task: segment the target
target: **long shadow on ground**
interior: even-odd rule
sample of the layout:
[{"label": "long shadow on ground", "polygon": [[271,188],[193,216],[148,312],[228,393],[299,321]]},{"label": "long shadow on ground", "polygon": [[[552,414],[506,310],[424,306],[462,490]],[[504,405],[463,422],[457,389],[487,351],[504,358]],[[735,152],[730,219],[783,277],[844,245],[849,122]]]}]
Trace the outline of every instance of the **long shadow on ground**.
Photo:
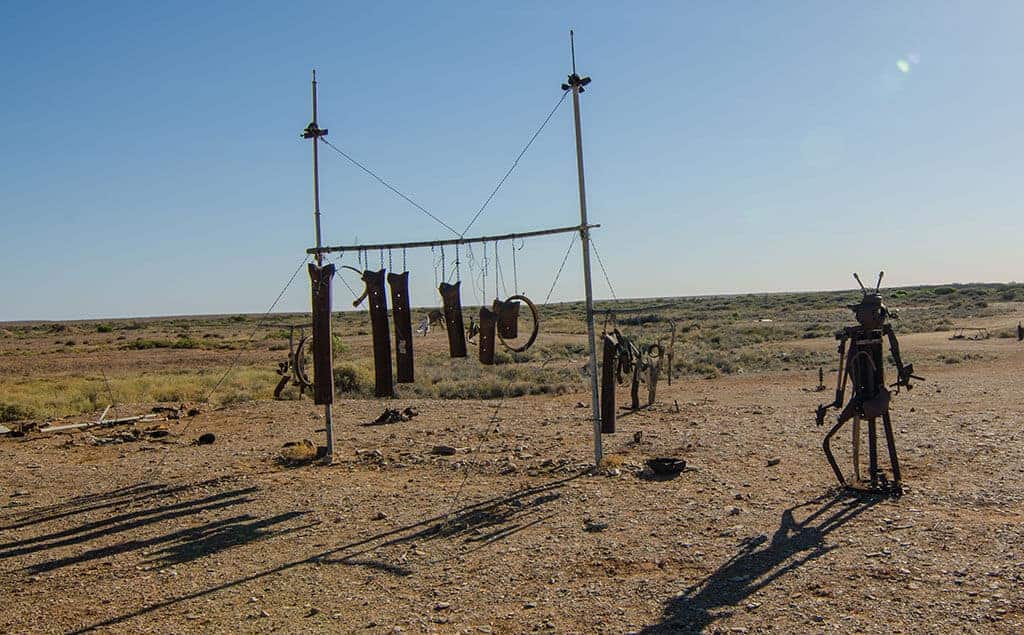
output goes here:
[{"label": "long shadow on ground", "polygon": [[390,546],[424,539],[463,537],[469,542],[476,541],[485,546],[541,522],[550,516],[535,518],[529,522],[507,525],[509,521],[529,513],[534,515],[541,506],[559,499],[560,495],[553,492],[589,472],[585,471],[554,481],[469,505],[395,529],[379,533],[361,540],[333,548],[203,590],[161,601],[118,616],[77,629],[71,633],[84,633],[124,623],[132,619],[272,575],[305,565],[320,564],[336,564],[359,565],[402,576],[411,575],[413,570],[401,563],[384,561],[373,557],[361,557],[369,552]]},{"label": "long shadow on ground", "polygon": [[[821,496],[785,510],[782,515],[780,525],[770,540],[764,535],[745,541],[738,553],[706,578],[670,600],[659,623],[645,628],[642,632],[648,635],[670,632],[701,632],[719,619],[730,615],[732,609],[760,590],[792,571],[836,548],[825,544],[824,538],[883,500],[882,496],[860,492],[842,491],[836,494]],[[815,507],[802,521],[796,521],[794,513],[802,507]]]},{"label": "long shadow on ground", "polygon": [[[265,518],[244,514],[218,519],[165,533],[155,533],[167,523],[211,512],[217,512],[252,503],[257,487],[236,488],[209,494],[209,489],[223,484],[222,480],[174,485],[141,484],[69,500],[65,505],[42,507],[25,514],[4,529],[45,532],[0,543],[0,561],[39,557],[44,559],[24,564],[23,569],[32,575],[146,549],[151,558],[143,564],[161,567],[182,563],[219,552],[229,548],[297,530],[308,526],[281,528],[277,526],[302,516],[307,512],[293,511]],[[80,515],[85,515],[76,523],[72,522]],[[58,525],[48,531],[50,523]]]}]

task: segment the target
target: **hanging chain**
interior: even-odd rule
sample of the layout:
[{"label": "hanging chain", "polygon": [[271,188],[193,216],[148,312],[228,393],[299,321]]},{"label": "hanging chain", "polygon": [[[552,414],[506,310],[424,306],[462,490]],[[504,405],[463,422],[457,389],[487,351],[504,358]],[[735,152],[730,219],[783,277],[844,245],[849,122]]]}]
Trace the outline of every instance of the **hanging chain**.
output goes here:
[{"label": "hanging chain", "polygon": [[481,269],[481,291],[484,303],[486,299],[487,285],[486,279],[489,262],[486,247],[486,243],[483,243]]},{"label": "hanging chain", "polygon": [[460,264],[460,251],[458,243],[456,243],[455,274],[455,278],[456,282],[461,281]]},{"label": "hanging chain", "polygon": [[403,247],[402,252],[402,262],[403,272],[404,272],[408,271],[407,266],[406,255],[406,248]]},{"label": "hanging chain", "polygon": [[384,252],[382,248],[379,252],[380,266],[380,267],[383,271],[384,267]]},{"label": "hanging chain", "polygon": [[388,252],[388,268],[389,272],[394,270],[393,266],[392,257],[392,251],[389,247]]},{"label": "hanging chain", "polygon": [[496,240],[494,243],[495,269],[495,299],[500,298],[499,286],[500,272],[500,259],[498,249],[498,243]]},{"label": "hanging chain", "polygon": [[436,256],[435,247],[431,245],[431,258],[434,277],[434,287],[437,288],[438,286],[438,281],[437,260]]},{"label": "hanging chain", "polygon": [[516,248],[514,239],[510,241],[512,250],[513,275],[514,279],[514,289],[516,295],[520,293],[518,285],[516,254],[517,249]]},{"label": "hanging chain", "polygon": [[443,245],[440,246],[441,256],[441,278],[442,282],[447,282],[446,269],[446,265],[444,247]]}]

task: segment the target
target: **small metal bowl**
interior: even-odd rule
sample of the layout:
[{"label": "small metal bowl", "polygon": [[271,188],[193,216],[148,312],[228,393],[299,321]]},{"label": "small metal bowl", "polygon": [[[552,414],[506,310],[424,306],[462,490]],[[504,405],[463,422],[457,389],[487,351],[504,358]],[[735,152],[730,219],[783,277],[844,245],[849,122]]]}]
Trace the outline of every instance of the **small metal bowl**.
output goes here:
[{"label": "small metal bowl", "polygon": [[676,475],[684,471],[686,467],[686,460],[669,457],[659,457],[646,460],[645,463],[655,475],[666,476]]}]

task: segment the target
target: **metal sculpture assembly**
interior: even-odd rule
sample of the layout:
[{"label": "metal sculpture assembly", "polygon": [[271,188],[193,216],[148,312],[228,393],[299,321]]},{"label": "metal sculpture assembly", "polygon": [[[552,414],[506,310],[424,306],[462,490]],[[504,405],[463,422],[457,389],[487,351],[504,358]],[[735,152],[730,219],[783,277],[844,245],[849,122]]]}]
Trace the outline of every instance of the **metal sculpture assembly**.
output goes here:
[{"label": "metal sculpture assembly", "polygon": [[[437,319],[443,317],[451,358],[467,358],[466,336],[462,305],[459,248],[476,244],[492,243],[495,251],[495,302],[490,310],[485,306],[480,310],[479,356],[482,363],[489,365],[495,362],[494,353],[498,341],[513,354],[524,352],[537,341],[540,318],[536,305],[519,292],[515,256],[515,241],[569,233],[575,234],[557,271],[545,302],[549,300],[577,236],[581,244],[588,345],[588,373],[590,386],[595,465],[602,459],[601,426],[598,398],[596,349],[590,255],[592,230],[600,226],[588,222],[584,172],[580,96],[591,80],[576,73],[574,38],[570,30],[570,48],[573,72],[561,87],[561,96],[495,188],[462,231],[445,222],[327,140],[328,130],[318,127],[317,82],[314,70],[311,85],[313,119],[300,136],[312,142],[313,166],[313,211],[315,246],[305,251],[316,260],[310,267],[313,315],[314,389],[315,403],[323,404],[327,445],[326,455],[330,462],[334,453],[332,348],[330,283],[336,268],[333,264],[324,265],[325,256],[332,253],[357,253],[362,266],[369,251],[379,251],[381,255],[380,271],[359,270],[367,291],[353,304],[369,297],[374,353],[376,397],[394,396],[394,377],[391,372],[391,349],[385,288],[384,252],[401,248],[404,260],[406,250],[441,247],[441,276],[435,283],[443,302],[443,312],[432,312],[415,331],[425,336]],[[570,95],[573,109],[580,219],[578,224],[490,236],[468,237],[468,233],[530,146]],[[325,246],[322,238],[319,193],[319,149],[321,144],[333,150],[453,234],[455,238],[379,244]],[[399,383],[413,380],[412,327],[407,278],[403,274],[389,278],[395,312],[395,344]],[[502,301],[497,294],[499,283],[504,284],[497,257],[498,244],[505,241],[512,243],[513,285],[516,293]],[[454,284],[445,273],[445,246],[456,247]],[[519,327],[521,304],[526,304],[533,320],[530,329]],[[486,268],[481,266],[480,278],[485,279]]]},{"label": "metal sculpture assembly", "polygon": [[[860,474],[860,421],[866,418],[868,425],[869,475],[869,489],[885,491],[897,495],[902,493],[901,476],[889,408],[891,396],[884,379],[882,337],[888,338],[891,355],[897,367],[897,380],[891,387],[911,389],[910,379],[924,380],[914,374],[913,364],[903,364],[897,339],[893,330],[886,320],[891,315],[883,303],[879,290],[884,272],[880,272],[875,290],[871,292],[863,286],[858,275],[853,274],[862,290],[861,302],[847,306],[854,312],[858,325],[841,329],[834,334],[838,341],[839,365],[835,399],[832,403],[819,405],[816,414],[816,425],[823,425],[828,408],[841,409],[836,423],[825,436],[822,447],[840,485],[848,486],[830,448],[831,439],[847,421],[853,420],[852,443],[854,478],[858,485],[862,485]],[[883,424],[892,475],[891,482],[878,466],[877,435],[876,422],[880,418]],[[847,378],[852,382],[853,393],[849,402],[843,407]]]},{"label": "metal sculpture assembly", "polygon": [[[289,352],[287,360],[279,363],[277,371],[281,378],[274,390],[274,399],[282,399],[282,392],[289,383],[299,388],[300,396],[305,394],[306,389],[313,389],[313,383],[309,378],[306,369],[306,348],[309,338],[305,332],[306,325],[288,325],[289,333]],[[299,329],[299,338],[296,345],[295,336],[295,329]]]}]

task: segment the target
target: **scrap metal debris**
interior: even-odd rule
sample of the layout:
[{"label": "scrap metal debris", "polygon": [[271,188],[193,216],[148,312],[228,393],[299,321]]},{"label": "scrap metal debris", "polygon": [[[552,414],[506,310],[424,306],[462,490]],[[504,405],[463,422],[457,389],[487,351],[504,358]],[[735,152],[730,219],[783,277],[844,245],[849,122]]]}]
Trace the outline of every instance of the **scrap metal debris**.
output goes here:
[{"label": "scrap metal debris", "polygon": [[397,409],[387,408],[374,420],[373,424],[385,424],[402,422],[406,422],[419,415],[418,409],[408,407],[400,411]]}]

